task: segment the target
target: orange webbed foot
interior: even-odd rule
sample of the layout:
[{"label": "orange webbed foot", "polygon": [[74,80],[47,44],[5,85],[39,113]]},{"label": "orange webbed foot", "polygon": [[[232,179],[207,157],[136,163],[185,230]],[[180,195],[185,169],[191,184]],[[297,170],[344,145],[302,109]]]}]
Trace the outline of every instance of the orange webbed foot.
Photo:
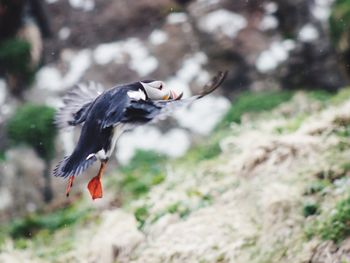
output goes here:
[{"label": "orange webbed foot", "polygon": [[102,189],[101,177],[98,175],[94,177],[93,177],[88,184],[88,186],[87,187],[93,200],[97,199],[98,198],[102,198],[103,194]]},{"label": "orange webbed foot", "polygon": [[66,189],[66,196],[69,197],[69,195],[71,188],[72,188],[75,177],[76,176],[71,176],[69,179]]}]

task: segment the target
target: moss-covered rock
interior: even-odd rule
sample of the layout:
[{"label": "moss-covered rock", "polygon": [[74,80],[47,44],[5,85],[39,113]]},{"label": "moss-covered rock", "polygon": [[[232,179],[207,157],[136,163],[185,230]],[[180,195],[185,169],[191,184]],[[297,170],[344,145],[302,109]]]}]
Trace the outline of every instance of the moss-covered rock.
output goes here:
[{"label": "moss-covered rock", "polygon": [[329,20],[331,37],[332,37],[332,41],[335,47],[341,58],[344,65],[344,69],[349,76],[350,72],[348,65],[350,61],[350,44],[349,46],[350,40],[350,0],[336,0],[333,6],[331,15]]},{"label": "moss-covered rock", "polygon": [[7,130],[8,136],[12,145],[23,143],[27,144],[33,147],[42,158],[49,161],[53,156],[54,152],[54,141],[57,131],[53,123],[55,111],[53,108],[41,105],[27,104],[18,109],[12,118],[9,119],[7,125]]},{"label": "moss-covered rock", "polygon": [[31,65],[31,48],[30,44],[26,41],[21,39],[13,38],[0,42],[0,75],[9,75],[13,76],[16,80],[16,87],[11,87],[13,88],[12,92],[18,93],[25,87],[33,81],[35,72]]}]

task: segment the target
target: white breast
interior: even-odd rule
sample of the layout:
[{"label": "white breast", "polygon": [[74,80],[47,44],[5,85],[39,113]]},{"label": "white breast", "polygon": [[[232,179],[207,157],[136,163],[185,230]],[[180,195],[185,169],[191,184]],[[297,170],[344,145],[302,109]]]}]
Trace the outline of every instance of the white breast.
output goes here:
[{"label": "white breast", "polygon": [[96,153],[96,157],[101,160],[104,160],[109,158],[112,154],[114,150],[116,143],[118,139],[121,135],[127,128],[126,125],[122,124],[119,124],[114,127],[110,147],[107,151],[106,153],[104,149],[102,149]]}]

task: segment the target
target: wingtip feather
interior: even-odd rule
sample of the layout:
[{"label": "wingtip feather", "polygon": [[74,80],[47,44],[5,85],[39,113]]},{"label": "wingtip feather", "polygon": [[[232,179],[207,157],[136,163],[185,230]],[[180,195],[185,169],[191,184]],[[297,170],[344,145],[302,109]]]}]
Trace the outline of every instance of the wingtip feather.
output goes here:
[{"label": "wingtip feather", "polygon": [[72,169],[67,169],[66,165],[69,161],[70,157],[66,156],[64,159],[60,161],[54,169],[52,173],[55,177],[61,177],[65,178],[73,176],[77,176],[84,172],[88,167],[94,163],[97,159],[95,156],[84,161],[72,167]]},{"label": "wingtip feather", "polygon": [[199,96],[198,98],[201,98],[211,93],[215,90],[223,83],[227,76],[228,72],[227,70],[223,71],[220,71],[204,86],[203,91]]}]

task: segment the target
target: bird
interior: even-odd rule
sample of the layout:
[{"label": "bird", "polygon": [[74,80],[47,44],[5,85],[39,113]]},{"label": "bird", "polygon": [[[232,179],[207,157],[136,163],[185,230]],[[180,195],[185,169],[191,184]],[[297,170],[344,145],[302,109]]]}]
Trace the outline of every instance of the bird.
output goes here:
[{"label": "bird", "polygon": [[75,177],[81,174],[95,162],[100,160],[100,167],[97,175],[90,180],[87,187],[93,200],[103,197],[103,192],[101,180],[106,168],[107,163],[113,153],[117,140],[124,132],[132,129],[138,126],[158,121],[167,117],[177,108],[186,106],[203,97],[209,94],[220,86],[226,77],[228,71],[219,71],[204,87],[200,94],[187,98],[183,98],[183,92],[178,94],[174,90],[169,88],[163,81],[157,80],[146,80],[125,84],[118,85],[105,91],[102,85],[91,82],[89,85],[79,84],[65,95],[63,99],[64,106],[57,111],[54,122],[58,128],[63,130],[78,126],[81,126],[80,136],[75,148],[71,154],[63,158],[57,165],[53,171],[53,176],[67,178],[66,196],[68,197],[74,182]]}]

